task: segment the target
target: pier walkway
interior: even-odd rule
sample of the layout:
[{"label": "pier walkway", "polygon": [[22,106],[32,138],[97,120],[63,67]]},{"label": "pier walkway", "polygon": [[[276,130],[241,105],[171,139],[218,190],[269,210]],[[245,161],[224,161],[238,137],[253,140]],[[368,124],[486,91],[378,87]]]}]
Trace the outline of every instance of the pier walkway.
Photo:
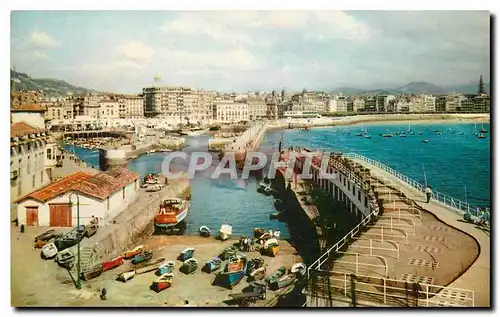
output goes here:
[{"label": "pier walkway", "polygon": [[479,255],[470,268],[448,286],[456,288],[466,288],[474,291],[475,299],[475,306],[490,306],[490,233],[485,231],[473,224],[462,221],[461,211],[453,208],[444,206],[442,203],[432,200],[427,204],[425,196],[417,189],[379,168],[362,160],[355,159],[355,161],[369,168],[373,174],[397,186],[399,190],[412,200],[420,207],[433,214],[440,220],[451,226],[460,230],[474,238],[479,245]]},{"label": "pier walkway", "polygon": [[462,220],[463,209],[457,209],[435,200],[427,204],[424,195],[418,187],[402,180],[408,178],[392,175],[379,163],[380,167],[370,164],[367,159],[355,154],[346,154],[352,161],[370,169],[371,178],[370,183],[384,211],[378,215],[369,215],[311,265],[308,272],[310,279],[305,291],[307,298],[307,306],[387,306],[391,307],[424,306],[473,306],[486,307],[490,306],[490,241],[488,232]]}]

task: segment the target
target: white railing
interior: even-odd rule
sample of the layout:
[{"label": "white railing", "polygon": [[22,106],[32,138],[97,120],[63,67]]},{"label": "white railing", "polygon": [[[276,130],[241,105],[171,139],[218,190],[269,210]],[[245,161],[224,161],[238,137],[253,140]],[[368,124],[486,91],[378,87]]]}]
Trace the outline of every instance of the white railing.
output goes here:
[{"label": "white railing", "polygon": [[[356,153],[344,153],[343,155],[346,157],[360,160],[379,168],[384,171],[394,176],[416,189],[423,193],[425,192],[425,186],[422,184],[399,172],[379,162],[369,158],[363,156]],[[448,195],[437,191],[433,191],[432,198],[441,203],[456,210],[460,211],[460,213],[465,212],[478,216],[479,214],[480,208],[469,204],[458,199],[452,197]]]},{"label": "white railing", "polygon": [[[373,256],[374,254],[373,250],[388,251],[395,252],[396,254],[395,258],[399,261],[399,257],[400,251],[399,244],[395,241],[386,239],[384,242],[382,242],[378,240],[362,238],[358,238],[357,241],[369,241],[369,246],[365,246],[358,244],[353,244],[349,247],[352,248],[369,249],[370,255]],[[374,241],[375,242],[382,244],[385,242],[390,244],[394,246],[394,248],[386,248],[373,246]]]},{"label": "white railing", "polygon": [[[344,256],[342,260],[336,260],[336,263],[353,264],[355,265],[355,273],[358,274],[359,272],[360,267],[367,266],[365,267],[372,268],[372,267],[379,268],[383,268],[384,270],[384,277],[388,277],[388,265],[387,261],[384,256],[374,255],[370,255],[353,252],[345,252],[339,251],[336,253],[341,254],[345,255]],[[376,258],[382,261],[383,265],[380,265],[362,262],[358,259],[361,257],[371,257]],[[354,256],[355,258],[355,262],[344,260],[347,256]]]},{"label": "white railing", "polygon": [[[361,294],[368,294],[373,300],[377,294],[382,303],[395,305],[414,299],[408,297],[407,293],[412,291],[412,283],[402,280],[360,275],[356,274],[355,279],[361,281],[354,281],[355,285],[354,292]],[[418,292],[419,296],[416,306],[426,307],[453,306],[474,307],[474,291],[466,289],[454,288],[431,284],[419,283],[419,288]],[[347,296],[351,290],[350,280],[353,273],[323,270],[317,270],[320,272],[326,273],[332,282],[331,287],[340,290],[342,295]],[[447,293],[459,293],[461,296],[450,297]]]}]

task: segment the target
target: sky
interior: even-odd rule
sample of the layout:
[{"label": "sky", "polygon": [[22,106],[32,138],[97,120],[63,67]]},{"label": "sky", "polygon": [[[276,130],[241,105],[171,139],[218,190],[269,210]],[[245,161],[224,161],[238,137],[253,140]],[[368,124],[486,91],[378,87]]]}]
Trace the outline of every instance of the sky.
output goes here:
[{"label": "sky", "polygon": [[489,83],[490,73],[490,14],[486,11],[280,11],[12,11],[11,16],[11,66],[34,77],[62,79],[74,85],[105,91],[136,93],[153,83],[155,75],[160,74],[162,84],[187,86],[195,88],[222,91],[275,90],[328,90],[345,86],[360,88],[388,88],[401,86],[414,81],[423,81],[443,86],[476,82],[481,74]]}]

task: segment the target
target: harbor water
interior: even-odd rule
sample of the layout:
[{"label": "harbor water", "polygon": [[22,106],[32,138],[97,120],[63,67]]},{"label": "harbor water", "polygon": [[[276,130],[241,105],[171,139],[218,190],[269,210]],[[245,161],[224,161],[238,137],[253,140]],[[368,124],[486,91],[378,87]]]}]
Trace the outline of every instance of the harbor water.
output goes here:
[{"label": "harbor water", "polygon": [[[433,189],[478,206],[490,206],[490,135],[483,139],[478,139],[474,133],[474,124],[448,124],[419,124],[410,127],[406,124],[374,125],[366,125],[362,128],[370,135],[371,139],[356,135],[361,132],[362,125],[315,128],[309,131],[301,130],[280,130],[267,133],[261,145],[263,151],[272,151],[278,147],[279,142],[283,141],[283,146],[299,146],[327,151],[355,152],[385,164],[424,184],[426,179]],[[252,176],[249,180],[232,180],[228,178],[211,179],[206,177],[197,177],[191,181],[191,209],[186,221],[186,234],[197,234],[199,226],[204,225],[216,230],[225,222],[233,227],[233,235],[250,235],[253,228],[280,229],[283,238],[289,237],[288,224],[268,218],[270,214],[276,212],[272,196],[266,196],[257,192],[257,186],[261,181]],[[128,168],[144,176],[149,173],[161,172],[162,164],[167,153],[151,153],[139,157],[128,164]],[[98,153],[80,147],[66,146],[81,159],[95,166],[98,161]],[[410,129],[415,132],[413,136],[406,132],[407,137],[394,136],[388,139],[379,134],[399,132]],[[203,150],[206,146],[192,145],[187,139],[186,150]],[[185,168],[188,163],[181,161],[173,161],[180,169]],[[491,133],[489,123],[483,126]],[[429,143],[422,143],[425,138]]]}]

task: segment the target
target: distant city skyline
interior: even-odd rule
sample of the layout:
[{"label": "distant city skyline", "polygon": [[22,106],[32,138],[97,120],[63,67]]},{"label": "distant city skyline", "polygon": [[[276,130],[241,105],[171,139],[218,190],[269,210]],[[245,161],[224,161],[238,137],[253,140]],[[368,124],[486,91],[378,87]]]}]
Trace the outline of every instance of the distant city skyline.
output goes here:
[{"label": "distant city skyline", "polygon": [[288,90],[326,90],[344,86],[359,88],[387,88],[422,80],[440,86],[471,83],[483,75],[485,82],[490,82],[490,13],[486,11],[211,11],[13,11],[11,15],[11,66],[34,77],[59,78],[75,85],[98,90],[126,93],[140,92],[141,88],[152,84],[156,73],[162,74],[162,84],[187,86],[222,91],[270,90],[284,88]]}]

